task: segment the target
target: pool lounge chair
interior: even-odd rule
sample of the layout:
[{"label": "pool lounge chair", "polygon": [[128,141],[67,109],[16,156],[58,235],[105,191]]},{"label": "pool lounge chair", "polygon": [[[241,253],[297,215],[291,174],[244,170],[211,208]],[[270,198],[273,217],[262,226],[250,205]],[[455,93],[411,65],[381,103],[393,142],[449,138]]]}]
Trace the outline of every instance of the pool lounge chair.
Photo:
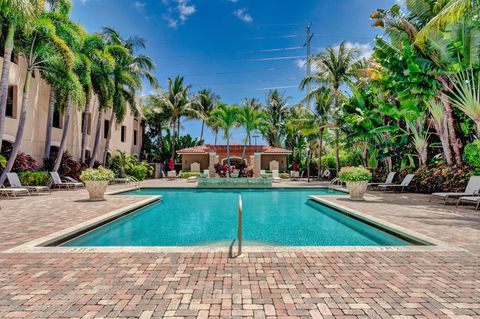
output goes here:
[{"label": "pool lounge chair", "polygon": [[53,184],[52,186],[57,188],[76,189],[77,189],[84,186],[82,183],[76,182],[71,182],[63,181],[58,173],[59,172],[50,172],[50,174],[52,178]]},{"label": "pool lounge chair", "polygon": [[277,170],[272,170],[272,181],[278,183],[282,181],[282,180],[279,176],[279,171]]},{"label": "pool lounge chair", "polygon": [[478,195],[478,193],[480,189],[480,176],[471,176],[466,187],[464,192],[440,192],[432,193],[429,202],[431,202],[433,198],[442,198],[444,202],[444,206],[447,203],[450,198],[456,198],[470,196]]},{"label": "pool lounge chair", "polygon": [[414,177],[414,174],[407,174],[403,180],[400,184],[382,184],[378,185],[378,187],[380,190],[384,190],[386,191],[390,189],[391,190],[400,190],[400,192],[402,192],[406,189],[404,188],[408,188]]},{"label": "pool lounge chair", "polygon": [[393,180],[396,174],[396,172],[390,172],[387,177],[385,181],[386,182],[380,183],[370,183],[369,182],[368,187],[376,187],[380,185],[392,184],[393,182]]},{"label": "pool lounge chair", "polygon": [[64,178],[67,182],[78,183],[79,186],[80,184],[84,186],[82,187],[85,187],[85,184],[69,176],[64,176]]},{"label": "pool lounge chair", "polygon": [[28,189],[24,188],[12,187],[8,187],[8,188],[2,185],[0,189],[0,196],[6,195],[4,196],[9,197],[9,195],[13,195],[14,199],[15,197],[16,199],[17,195],[30,195],[30,193]]},{"label": "pool lounge chair", "polygon": [[458,207],[460,203],[464,202],[476,204],[475,209],[477,211],[480,205],[480,196],[461,196],[463,197],[459,197],[456,204],[456,207]]},{"label": "pool lounge chair", "polygon": [[17,189],[25,189],[29,190],[34,191],[38,194],[41,192],[51,192],[50,188],[47,186],[23,186],[17,174],[18,173],[7,173],[7,178],[12,188]]}]

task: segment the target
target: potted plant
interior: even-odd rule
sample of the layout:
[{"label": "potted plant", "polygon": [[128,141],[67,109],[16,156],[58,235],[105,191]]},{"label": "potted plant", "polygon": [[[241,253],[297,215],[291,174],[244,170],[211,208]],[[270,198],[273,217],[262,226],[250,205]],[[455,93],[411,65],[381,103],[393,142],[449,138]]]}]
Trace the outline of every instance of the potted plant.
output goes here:
[{"label": "potted plant", "polygon": [[83,171],[81,175],[80,174],[80,179],[84,182],[90,197],[89,198],[90,201],[99,201],[104,200],[104,194],[109,182],[114,178],[114,174],[111,170],[104,168],[100,166],[98,169],[89,168]]},{"label": "potted plant", "polygon": [[364,195],[366,191],[368,186],[368,182],[372,179],[372,173],[365,168],[361,166],[357,167],[345,167],[340,170],[339,175],[339,180],[346,183],[350,196],[350,200],[364,200]]}]

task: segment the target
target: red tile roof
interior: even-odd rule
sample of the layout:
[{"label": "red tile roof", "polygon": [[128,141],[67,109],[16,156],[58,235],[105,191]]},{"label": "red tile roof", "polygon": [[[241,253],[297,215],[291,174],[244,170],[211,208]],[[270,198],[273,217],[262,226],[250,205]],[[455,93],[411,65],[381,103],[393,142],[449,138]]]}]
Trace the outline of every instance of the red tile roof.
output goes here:
[{"label": "red tile roof", "polygon": [[[221,153],[226,152],[227,145],[202,145],[204,146],[199,146],[183,149],[176,152],[179,154],[206,154],[210,152],[214,152]],[[246,153],[254,153],[258,150],[262,154],[276,154],[283,155],[281,154],[287,155],[292,154],[292,151],[277,147],[258,145],[260,146],[247,146]],[[230,147],[231,152],[242,151],[244,146],[240,144],[231,144]]]}]

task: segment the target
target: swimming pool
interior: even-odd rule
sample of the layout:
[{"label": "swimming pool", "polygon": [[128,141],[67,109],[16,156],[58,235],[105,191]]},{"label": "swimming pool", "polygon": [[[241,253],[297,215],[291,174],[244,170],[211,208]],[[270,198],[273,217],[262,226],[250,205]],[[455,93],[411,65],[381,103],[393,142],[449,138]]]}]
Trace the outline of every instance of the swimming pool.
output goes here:
[{"label": "swimming pool", "polygon": [[217,189],[213,190],[191,189],[143,189],[123,195],[162,195],[162,201],[154,203],[62,244],[67,247],[88,246],[200,246],[205,245],[226,246],[237,237],[238,194],[242,194],[243,204],[243,231],[244,245],[305,246],[407,246],[409,243],[392,235],[309,199],[309,195],[345,194],[324,189],[265,189],[255,190],[245,189],[231,190]]}]

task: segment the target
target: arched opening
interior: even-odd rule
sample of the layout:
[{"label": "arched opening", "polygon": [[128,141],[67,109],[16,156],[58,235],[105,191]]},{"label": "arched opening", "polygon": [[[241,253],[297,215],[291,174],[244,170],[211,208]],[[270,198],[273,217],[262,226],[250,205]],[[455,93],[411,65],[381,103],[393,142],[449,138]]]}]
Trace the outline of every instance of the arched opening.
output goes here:
[{"label": "arched opening", "polygon": [[[231,167],[238,167],[239,165],[242,161],[241,157],[230,157],[230,163]],[[224,164],[224,165],[228,163],[228,158],[224,158],[223,160],[222,158],[222,164]]]}]

